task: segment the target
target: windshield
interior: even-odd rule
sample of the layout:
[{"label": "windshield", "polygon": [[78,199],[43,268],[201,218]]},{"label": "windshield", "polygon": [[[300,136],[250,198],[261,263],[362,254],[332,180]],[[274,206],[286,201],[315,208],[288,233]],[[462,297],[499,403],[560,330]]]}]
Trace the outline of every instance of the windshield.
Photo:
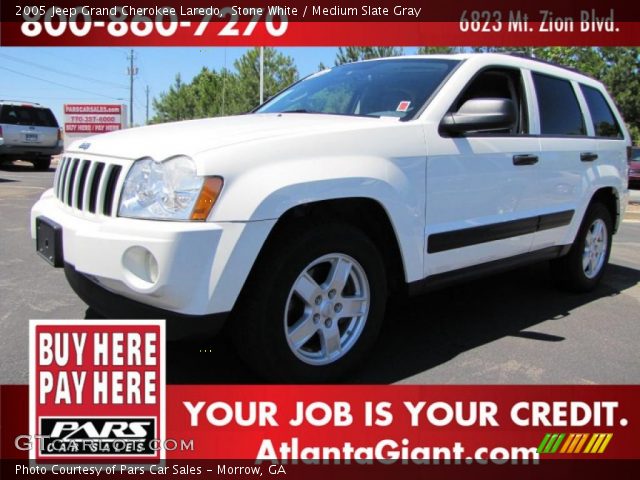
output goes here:
[{"label": "windshield", "polygon": [[401,118],[410,118],[421,108],[458,62],[457,60],[433,59],[393,59],[347,64],[317,73],[291,86],[257,109],[255,113],[315,113],[370,116],[376,117],[387,116]]},{"label": "windshield", "polygon": [[640,148],[633,148],[632,151],[632,161],[640,161]]}]

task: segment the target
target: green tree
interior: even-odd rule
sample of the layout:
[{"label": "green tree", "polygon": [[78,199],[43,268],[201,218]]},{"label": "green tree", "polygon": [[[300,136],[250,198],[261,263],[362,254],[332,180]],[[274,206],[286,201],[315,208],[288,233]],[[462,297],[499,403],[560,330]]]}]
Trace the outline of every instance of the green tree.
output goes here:
[{"label": "green tree", "polygon": [[159,98],[153,100],[153,107],[156,115],[151,119],[151,123],[159,123],[187,119],[192,117],[194,110],[190,96],[189,87],[183,83],[180,74],[177,73],[174,84],[170,86],[168,92],[160,94]]},{"label": "green tree", "polygon": [[370,59],[403,55],[403,49],[395,47],[339,47],[339,48],[335,61],[336,66],[341,64]]},{"label": "green tree", "polygon": [[179,73],[176,77],[175,83],[169,88],[168,92],[160,94],[159,98],[153,101],[155,116],[151,119],[151,123],[158,123],[216,116],[228,114],[241,113],[245,107],[244,102],[239,102],[238,87],[238,81],[237,76],[225,69],[219,72],[210,70],[205,67],[194,78],[189,84],[183,84]]},{"label": "green tree", "polygon": [[[298,71],[292,58],[281,53],[273,48],[264,47],[264,99],[269,98],[298,79]],[[255,107],[259,104],[259,82],[260,60],[260,48],[253,48],[245,53],[242,57],[235,61],[234,65],[237,71],[239,95],[243,97],[238,100],[243,110],[248,111]]]},{"label": "green tree", "polygon": [[200,118],[217,116],[231,114],[242,113],[244,106],[243,102],[240,101],[238,81],[238,77],[228,70],[224,69],[219,72],[204,69],[194,78],[189,87],[189,94],[194,98],[194,110],[191,118]]},{"label": "green tree", "polygon": [[[253,48],[234,63],[236,73],[223,68],[219,72],[204,67],[187,85],[183,82],[179,73],[167,92],[163,92],[153,102],[155,116],[151,119],[151,123],[158,123],[233,114],[245,113],[259,104],[259,49]],[[270,97],[298,79],[298,72],[292,58],[285,56],[271,48],[264,48],[264,76],[265,98]]]},{"label": "green tree", "polygon": [[421,55],[432,54],[451,54],[460,53],[463,51],[463,47],[434,47],[424,46],[417,49],[417,54]]},{"label": "green tree", "polygon": [[600,77],[603,71],[604,63],[604,59],[600,50],[595,48],[585,47],[540,47],[536,48],[531,48],[531,55],[537,58],[577,69],[586,74],[595,77]]},{"label": "green tree", "polygon": [[640,144],[640,47],[609,47],[599,49],[604,61],[602,69],[597,76],[606,86],[614,98],[627,124],[636,144]]}]

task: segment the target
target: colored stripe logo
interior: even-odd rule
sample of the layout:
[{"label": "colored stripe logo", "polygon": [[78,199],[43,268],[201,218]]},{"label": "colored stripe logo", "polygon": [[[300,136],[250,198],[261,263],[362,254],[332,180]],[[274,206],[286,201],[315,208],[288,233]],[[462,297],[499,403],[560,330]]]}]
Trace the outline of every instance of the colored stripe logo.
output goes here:
[{"label": "colored stripe logo", "polygon": [[581,453],[586,454],[602,454],[606,449],[613,436],[613,433],[596,433],[592,434],[586,433],[572,433],[568,435],[564,433],[546,433],[536,450],[540,454],[577,454]]}]

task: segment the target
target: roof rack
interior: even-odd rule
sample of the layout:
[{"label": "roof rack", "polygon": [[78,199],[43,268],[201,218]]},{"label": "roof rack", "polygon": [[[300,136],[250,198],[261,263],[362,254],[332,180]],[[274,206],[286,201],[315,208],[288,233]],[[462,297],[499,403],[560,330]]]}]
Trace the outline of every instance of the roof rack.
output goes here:
[{"label": "roof rack", "polygon": [[572,67],[568,66],[551,61],[538,58],[531,55],[523,51],[509,51],[507,52],[498,52],[508,55],[520,58],[528,59],[534,61],[548,65],[553,66],[586,76],[590,76],[579,69]]},{"label": "roof rack", "polygon": [[7,99],[0,99],[0,103],[9,103],[21,105],[29,104],[30,105],[41,106],[41,104],[40,103],[25,101],[21,100]]}]

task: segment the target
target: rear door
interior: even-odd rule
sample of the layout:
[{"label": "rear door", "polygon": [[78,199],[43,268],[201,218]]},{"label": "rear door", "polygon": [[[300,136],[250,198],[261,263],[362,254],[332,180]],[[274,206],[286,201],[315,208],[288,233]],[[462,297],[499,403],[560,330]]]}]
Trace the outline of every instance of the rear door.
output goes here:
[{"label": "rear door", "polygon": [[594,166],[598,168],[598,178],[608,185],[615,185],[619,193],[627,189],[626,175],[628,167],[627,156],[627,148],[629,141],[625,139],[622,127],[623,123],[622,119],[617,112],[608,95],[602,89],[580,83],[580,88],[589,113],[588,118],[592,128],[591,134],[596,138],[598,158]]},{"label": "rear door", "polygon": [[53,114],[49,109],[27,105],[14,105],[6,104],[1,107],[0,116],[0,122],[3,126],[4,140],[7,145],[21,146],[52,147],[56,145],[58,141],[58,124]]}]

